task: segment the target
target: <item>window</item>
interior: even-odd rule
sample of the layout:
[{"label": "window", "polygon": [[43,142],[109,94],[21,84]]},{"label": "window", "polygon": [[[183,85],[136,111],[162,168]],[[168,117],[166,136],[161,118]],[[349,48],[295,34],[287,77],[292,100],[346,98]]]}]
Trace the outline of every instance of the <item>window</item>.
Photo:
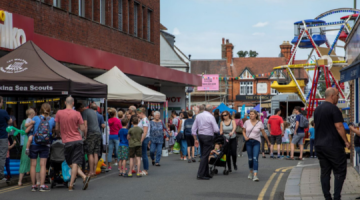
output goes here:
[{"label": "window", "polygon": [[138,6],[139,6],[136,2],[134,5],[134,35],[137,36],[138,36]]},{"label": "window", "polygon": [[100,22],[101,24],[105,24],[105,0],[100,0]]},{"label": "window", "polygon": [[123,4],[122,0],[118,0],[118,29],[122,31],[123,29]]},{"label": "window", "polygon": [[[271,95],[278,95],[280,93],[275,89],[271,88]],[[271,85],[273,82],[272,80]]]},{"label": "window", "polygon": [[61,8],[61,0],[53,0],[53,6],[56,7]]},{"label": "window", "polygon": [[249,81],[250,82],[240,82],[240,95],[252,95],[253,93],[253,82]]},{"label": "window", "polygon": [[151,21],[152,11],[150,10],[148,10],[147,19],[147,40],[150,41],[151,41]]},{"label": "window", "polygon": [[79,6],[79,16],[84,17],[85,17],[85,0],[78,0]]},{"label": "window", "polygon": [[128,0],[127,9],[127,32],[130,33],[130,5],[131,1],[129,0]]}]

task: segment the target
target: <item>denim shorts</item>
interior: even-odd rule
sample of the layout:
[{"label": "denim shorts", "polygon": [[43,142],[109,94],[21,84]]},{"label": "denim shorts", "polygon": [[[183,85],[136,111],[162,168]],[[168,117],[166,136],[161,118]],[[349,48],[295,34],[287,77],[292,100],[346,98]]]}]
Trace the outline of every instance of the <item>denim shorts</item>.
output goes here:
[{"label": "denim shorts", "polygon": [[40,158],[47,158],[49,157],[50,147],[49,147],[45,145],[31,145],[29,151],[30,154],[29,155],[30,159],[37,159],[39,155]]},{"label": "denim shorts", "polygon": [[303,138],[305,137],[305,133],[297,133],[296,135],[294,134],[293,136],[292,143],[295,144],[303,145]]}]

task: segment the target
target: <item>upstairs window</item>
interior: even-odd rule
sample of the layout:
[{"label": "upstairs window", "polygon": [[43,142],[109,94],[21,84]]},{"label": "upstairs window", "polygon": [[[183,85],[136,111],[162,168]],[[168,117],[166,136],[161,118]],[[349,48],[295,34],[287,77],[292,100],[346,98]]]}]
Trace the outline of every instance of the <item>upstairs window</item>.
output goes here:
[{"label": "upstairs window", "polygon": [[100,22],[101,24],[105,24],[105,0],[100,0]]},{"label": "upstairs window", "polygon": [[118,0],[118,29],[122,31],[123,29],[123,0]]},{"label": "upstairs window", "polygon": [[56,7],[61,8],[61,0],[53,0],[53,6]]},{"label": "upstairs window", "polygon": [[138,9],[139,5],[138,3],[134,3],[134,36],[138,36]]},{"label": "upstairs window", "polygon": [[240,95],[252,95],[253,93],[253,83],[252,81],[248,81],[246,82],[240,82]]},{"label": "upstairs window", "polygon": [[152,11],[150,10],[148,10],[147,19],[147,40],[150,41],[151,41],[151,25]]},{"label": "upstairs window", "polygon": [[79,16],[84,17],[85,17],[85,0],[78,0],[79,8]]}]

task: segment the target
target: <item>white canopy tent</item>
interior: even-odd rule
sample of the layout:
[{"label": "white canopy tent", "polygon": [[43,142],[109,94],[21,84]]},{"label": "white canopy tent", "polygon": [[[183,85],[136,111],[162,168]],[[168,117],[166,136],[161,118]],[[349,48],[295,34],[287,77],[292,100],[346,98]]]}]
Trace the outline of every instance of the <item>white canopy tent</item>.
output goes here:
[{"label": "white canopy tent", "polygon": [[139,84],[131,79],[127,76],[115,65],[112,69],[94,79],[97,81],[108,85],[108,95],[107,100],[110,101],[118,100],[119,101],[138,101],[161,102],[166,102],[166,97],[163,93],[158,92]]}]

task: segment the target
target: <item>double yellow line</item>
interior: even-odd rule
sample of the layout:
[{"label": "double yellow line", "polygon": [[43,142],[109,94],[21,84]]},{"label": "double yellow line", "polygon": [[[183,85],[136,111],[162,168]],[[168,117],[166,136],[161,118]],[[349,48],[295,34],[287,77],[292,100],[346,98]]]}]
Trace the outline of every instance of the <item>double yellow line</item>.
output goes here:
[{"label": "double yellow line", "polygon": [[271,191],[270,196],[270,200],[274,200],[275,193],[282,178],[285,172],[293,168],[293,166],[290,167],[284,167],[276,169],[275,171],[270,177],[261,191],[258,197],[258,200],[263,200],[266,193],[269,188],[272,181],[278,173],[279,175]]},{"label": "double yellow line", "polygon": [[0,190],[0,194],[2,194],[8,192],[14,191],[25,187],[26,186],[28,186],[32,184],[30,183],[26,183],[28,184],[24,184],[23,186],[15,186],[7,188],[2,189]]}]

